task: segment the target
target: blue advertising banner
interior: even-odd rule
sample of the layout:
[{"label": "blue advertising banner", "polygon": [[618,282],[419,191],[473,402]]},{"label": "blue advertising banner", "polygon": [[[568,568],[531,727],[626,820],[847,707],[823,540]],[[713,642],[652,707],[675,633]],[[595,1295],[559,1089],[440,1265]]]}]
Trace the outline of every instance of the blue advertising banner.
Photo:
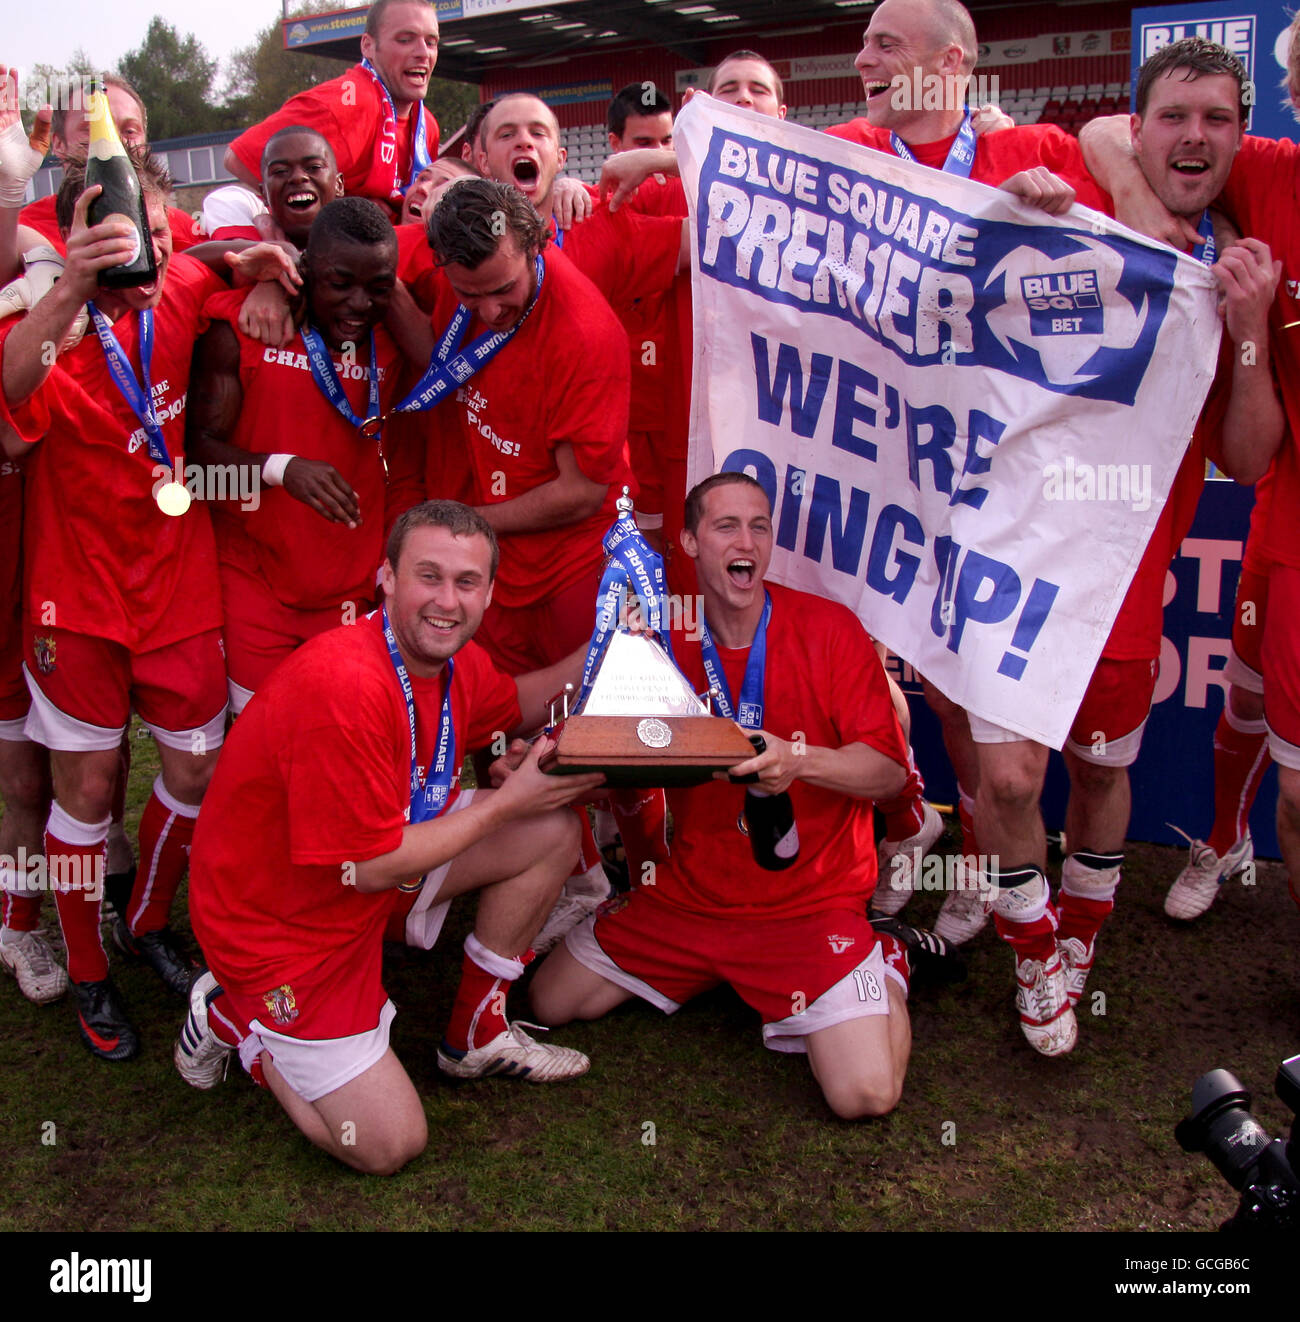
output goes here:
[{"label": "blue advertising banner", "polygon": [[1297,139],[1297,123],[1285,104],[1280,84],[1285,70],[1286,48],[1284,38],[1291,19],[1283,0],[1248,0],[1244,3],[1224,3],[1217,0],[1213,3],[1175,4],[1132,10],[1131,81],[1135,97],[1138,71],[1142,62],[1162,46],[1187,36],[1201,36],[1225,46],[1242,60],[1255,86],[1255,105],[1247,128],[1251,133],[1265,137]]}]

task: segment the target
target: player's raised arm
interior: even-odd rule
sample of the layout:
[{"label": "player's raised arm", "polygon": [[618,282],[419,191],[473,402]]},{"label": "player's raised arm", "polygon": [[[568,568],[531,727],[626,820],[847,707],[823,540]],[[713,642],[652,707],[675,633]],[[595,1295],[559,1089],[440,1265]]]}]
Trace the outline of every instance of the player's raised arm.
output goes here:
[{"label": "player's raised arm", "polygon": [[91,228],[86,217],[90,203],[100,192],[98,185],[81,192],[76,204],[72,229],[68,237],[68,255],[63,277],[4,341],[2,378],[6,402],[12,407],[21,404],[46,380],[53,368],[58,351],[85,303],[98,294],[98,272],[131,261],[136,248],[136,232],[128,221],[111,219]]},{"label": "player's raised arm", "polygon": [[1265,474],[1285,434],[1285,414],[1273,382],[1269,344],[1268,312],[1282,275],[1282,261],[1273,259],[1269,247],[1258,239],[1245,238],[1226,248],[1213,270],[1223,294],[1225,329],[1233,344],[1233,372],[1231,390],[1222,428],[1222,468],[1240,483],[1254,483]]}]

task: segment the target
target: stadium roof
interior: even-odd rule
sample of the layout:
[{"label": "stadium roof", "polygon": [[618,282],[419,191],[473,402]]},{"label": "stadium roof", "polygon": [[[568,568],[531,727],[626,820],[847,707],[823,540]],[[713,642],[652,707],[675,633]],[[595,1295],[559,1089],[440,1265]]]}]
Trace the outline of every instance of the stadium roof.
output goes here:
[{"label": "stadium roof", "polygon": [[[724,36],[733,37],[736,48],[754,44],[761,38],[770,51],[774,37],[820,32],[825,26],[864,19],[875,0],[800,0],[796,7],[787,0],[435,0],[442,34],[437,75],[477,83],[496,72],[540,67],[566,62],[578,56],[651,47],[674,52],[694,65],[710,64],[709,44]],[[282,22],[286,47],[353,61],[356,57],[368,6],[288,19]]]}]

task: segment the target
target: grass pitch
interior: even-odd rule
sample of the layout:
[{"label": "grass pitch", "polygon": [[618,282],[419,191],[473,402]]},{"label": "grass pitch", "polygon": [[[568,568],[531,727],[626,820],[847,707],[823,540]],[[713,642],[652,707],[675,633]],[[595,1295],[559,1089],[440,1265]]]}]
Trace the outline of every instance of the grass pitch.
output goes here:
[{"label": "grass pitch", "polygon": [[[990,927],[966,948],[970,976],[961,986],[914,991],[912,1063],[900,1108],[885,1120],[847,1125],[829,1114],[803,1059],[764,1051],[755,1014],[726,989],[699,999],[670,1020],[638,1002],[596,1023],[556,1030],[555,1039],[591,1055],[591,1073],[569,1084],[535,1086],[504,1079],[457,1085],[442,1078],[433,1059],[459,976],[460,941],[472,922],[472,901],[460,901],[435,952],[387,948],[386,985],[399,1010],[392,1043],[425,1100],[430,1136],[426,1153],[390,1180],[355,1176],[301,1139],[275,1102],[232,1065],[229,1079],[209,1094],[190,1090],[173,1071],[170,1050],[184,1009],[148,969],[115,958],[113,971],[143,1038],[141,1057],[122,1066],[95,1061],[79,1042],[70,1002],[36,1008],[0,979],[0,1122],[8,1140],[0,1230],[87,1230],[979,1230],[1213,1229],[1235,1209],[1236,1197],[1204,1158],[1183,1155],[1171,1136],[1196,1076],[1215,1065],[1231,1068],[1255,1095],[1255,1113],[1275,1135],[1291,1122],[1271,1088],[1278,1061],[1300,1050],[1300,989],[1294,952],[1299,921],[1280,864],[1259,864],[1253,887],[1231,882],[1208,916],[1187,927],[1164,918],[1162,897],[1186,856],[1168,848],[1134,845],[1080,1014],[1080,1043],[1070,1057],[1048,1061],[1027,1048],[1014,1018],[1012,958]],[[138,739],[131,780],[131,832],[157,767],[151,742]],[[932,921],[941,896],[916,896],[905,916]],[[516,990],[511,1011],[527,1019],[526,1003]],[[189,931],[179,901],[174,925]]]}]

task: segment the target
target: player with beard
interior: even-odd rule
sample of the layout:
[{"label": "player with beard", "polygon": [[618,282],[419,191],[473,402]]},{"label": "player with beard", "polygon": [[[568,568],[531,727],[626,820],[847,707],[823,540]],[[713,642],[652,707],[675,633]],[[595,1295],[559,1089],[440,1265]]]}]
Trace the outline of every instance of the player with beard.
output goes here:
[{"label": "player with beard", "polygon": [[302,1133],[338,1159],[367,1173],[389,1174],[423,1150],[427,1131],[420,1098],[387,1041],[394,1010],[381,984],[382,937],[401,900],[406,922],[425,927],[429,946],[454,895],[479,892],[474,929],[466,939],[462,977],[437,1061],[443,1072],[460,1079],[502,1074],[540,1083],[573,1077],[587,1070],[588,1058],[572,1049],[538,1043],[505,1017],[506,990],[531,959],[530,942],[558,892],[577,844],[577,819],[563,807],[593,792],[601,777],[549,778],[536,765],[552,744],[541,739],[497,789],[456,790],[463,751],[503,731],[540,725],[549,695],[581,672],[577,653],[553,669],[509,680],[471,639],[493,595],[497,542],[487,521],[455,502],[429,502],[406,513],[393,528],[383,572],[386,608],[358,624],[317,637],[296,652],[256,696],[233,729],[194,843],[191,894],[194,928],[212,968],[196,981],[174,1061],[195,1087],[215,1087],[232,1048],[251,1072],[257,1071]]},{"label": "player with beard", "polygon": [[839,604],[763,582],[774,545],[770,505],[761,485],[742,473],[724,473],[701,482],[688,496],[682,545],[695,562],[707,629],[694,641],[678,630],[672,652],[697,691],[717,683],[725,698],[724,713],[746,716],[745,733],[761,733],[767,749],[732,769],[735,777],[757,772],[757,786],[767,794],[789,793],[801,845],[796,860],[781,872],[762,869],[732,825],[744,811],[747,789],[727,782],[667,791],[675,825],[671,857],[657,868],[654,883],[613,900],[565,939],[539,970],[531,989],[534,1010],[545,1024],[597,1018],[636,995],[668,1013],[720,983],[728,983],[762,1016],[764,1044],[772,1050],[805,1054],[830,1107],[845,1120],[886,1114],[899,1100],[910,1050],[907,950],[894,935],[876,933],[864,914],[876,879],[871,799],[897,792],[906,778],[906,751],[882,666],[856,616]]},{"label": "player with beard", "polygon": [[[320,207],[303,259],[305,307],[296,343],[285,349],[268,349],[236,328],[246,290],[220,293],[208,301],[204,314],[214,323],[196,347],[186,442],[195,462],[242,474],[232,490],[258,492],[253,508],[241,508],[234,497],[213,507],[225,619],[224,639],[232,711],[237,715],[278,664],[309,638],[363,615],[373,603],[385,532],[398,512],[419,501],[419,483],[406,492],[389,482],[391,439],[358,430],[390,410],[401,365],[399,352],[381,325],[396,278],[397,240],[382,208],[365,198],[342,198]],[[289,197],[309,191],[293,183],[284,189]],[[268,444],[292,446],[292,450],[268,451]]]},{"label": "player with beard", "polygon": [[[1269,313],[1266,337],[1257,344],[1257,362],[1273,357],[1287,426],[1270,453],[1266,429],[1258,433],[1259,448],[1232,472],[1242,482],[1271,474],[1265,516],[1253,518],[1250,544],[1256,569],[1266,575],[1266,591],[1254,603],[1264,620],[1260,659],[1268,749],[1279,770],[1278,836],[1293,895],[1300,904],[1300,683],[1300,642],[1296,635],[1296,607],[1300,592],[1300,536],[1293,513],[1300,496],[1300,466],[1296,439],[1300,434],[1300,152],[1293,141],[1244,136],[1218,203],[1243,233],[1260,241],[1280,262],[1280,277]],[[1140,169],[1136,140],[1126,138],[1127,116],[1093,120],[1080,135],[1091,168],[1114,193],[1118,217],[1181,246],[1194,241],[1196,226],[1172,207]],[[1177,917],[1192,918],[1209,907],[1227,870],[1222,857],[1185,870],[1166,899],[1166,911]],[[1300,122],[1300,15],[1288,29],[1285,86],[1291,106]],[[1260,754],[1257,730],[1237,730],[1226,720],[1239,761],[1238,776],[1243,789]],[[1177,197],[1200,186],[1205,171],[1189,160],[1174,183]],[[1194,844],[1192,864],[1199,862]]]},{"label": "player with beard", "polygon": [[258,188],[264,149],[272,133],[289,126],[308,126],[320,132],[334,149],[347,195],[368,197],[385,206],[394,218],[398,215],[403,196],[420,172],[438,155],[439,131],[435,118],[423,105],[438,55],[439,29],[434,6],[421,0],[378,0],[369,10],[361,44],[362,62],[343,75],[295,95],[276,113],[238,136],[226,150],[224,168],[251,187]]},{"label": "player with beard", "polygon": [[[410,359],[427,362],[454,323],[465,342],[460,356],[473,373],[458,372],[455,395],[433,411],[434,433],[427,447],[429,492],[444,473],[443,452],[467,456],[469,501],[493,525],[500,539],[502,560],[494,599],[478,639],[502,670],[517,675],[553,663],[590,638],[604,555],[601,539],[615,517],[615,500],[632,479],[627,460],[628,355],[625,332],[600,292],[549,241],[548,228],[515,185],[484,179],[468,179],[452,184],[428,218],[429,266],[412,287],[422,313],[398,334]],[[593,894],[608,891],[598,853],[586,833],[580,873]],[[472,347],[480,341],[490,356],[480,362]],[[538,160],[534,139],[522,149]]]}]

